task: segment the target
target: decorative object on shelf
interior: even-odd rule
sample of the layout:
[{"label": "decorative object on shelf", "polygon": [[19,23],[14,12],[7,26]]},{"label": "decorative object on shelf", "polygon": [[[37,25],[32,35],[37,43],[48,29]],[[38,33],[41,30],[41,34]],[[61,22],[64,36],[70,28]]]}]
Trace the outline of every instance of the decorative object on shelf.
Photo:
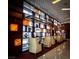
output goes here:
[{"label": "decorative object on shelf", "polygon": [[39,18],[39,14],[35,13],[35,17],[38,18],[37,21]]},{"label": "decorative object on shelf", "polygon": [[44,25],[44,23],[40,23],[40,28],[45,28]]},{"label": "decorative object on shelf", "polygon": [[57,25],[57,21],[55,20],[54,20],[54,25],[58,26]]},{"label": "decorative object on shelf", "polygon": [[50,29],[50,27],[51,26],[47,25],[47,29]]},{"label": "decorative object on shelf", "polygon": [[29,26],[33,26],[33,22],[31,21],[29,21]]},{"label": "decorative object on shelf", "polygon": [[39,24],[40,26],[39,22],[35,21],[34,26],[35,28],[39,28],[40,27]]},{"label": "decorative object on shelf", "polygon": [[35,32],[41,32],[40,28],[35,28]]},{"label": "decorative object on shelf", "polygon": [[27,32],[32,32],[32,27],[28,26],[27,28]]}]

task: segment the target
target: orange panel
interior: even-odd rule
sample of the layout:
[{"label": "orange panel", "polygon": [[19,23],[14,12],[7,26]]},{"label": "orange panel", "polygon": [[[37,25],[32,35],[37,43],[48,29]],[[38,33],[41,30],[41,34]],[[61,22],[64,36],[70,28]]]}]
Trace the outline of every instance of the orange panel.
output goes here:
[{"label": "orange panel", "polygon": [[29,26],[29,20],[25,19],[23,21],[23,25],[28,26]]},{"label": "orange panel", "polygon": [[10,31],[18,31],[18,24],[10,24]]},{"label": "orange panel", "polygon": [[21,39],[15,39],[14,44],[16,46],[22,45],[21,44]]}]

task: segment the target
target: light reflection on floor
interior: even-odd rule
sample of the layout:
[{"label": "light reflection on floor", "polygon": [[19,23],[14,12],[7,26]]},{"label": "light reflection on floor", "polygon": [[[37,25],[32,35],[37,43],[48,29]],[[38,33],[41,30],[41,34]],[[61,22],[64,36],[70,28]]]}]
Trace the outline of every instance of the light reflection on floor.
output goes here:
[{"label": "light reflection on floor", "polygon": [[69,43],[70,45],[69,41],[65,42],[64,43],[60,45],[48,52],[38,58],[39,59],[70,59],[70,47]]}]

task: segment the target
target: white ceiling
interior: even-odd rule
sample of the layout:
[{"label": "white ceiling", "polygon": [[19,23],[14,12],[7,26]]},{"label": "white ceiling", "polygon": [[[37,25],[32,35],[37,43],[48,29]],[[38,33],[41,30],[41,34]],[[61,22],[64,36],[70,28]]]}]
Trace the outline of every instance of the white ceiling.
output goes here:
[{"label": "white ceiling", "polygon": [[58,3],[54,5],[52,3],[53,0],[25,0],[34,5],[45,12],[51,16],[55,18],[59,21],[61,22],[65,22],[70,21],[70,11],[69,10],[65,11],[62,11],[61,8],[69,8],[70,6],[70,0],[62,0]]}]

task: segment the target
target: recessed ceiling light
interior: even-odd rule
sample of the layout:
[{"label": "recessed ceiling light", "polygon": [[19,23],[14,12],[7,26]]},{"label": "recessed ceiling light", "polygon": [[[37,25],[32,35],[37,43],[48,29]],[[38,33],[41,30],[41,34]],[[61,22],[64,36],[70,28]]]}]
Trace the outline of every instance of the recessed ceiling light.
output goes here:
[{"label": "recessed ceiling light", "polygon": [[60,10],[70,10],[70,8],[63,8]]},{"label": "recessed ceiling light", "polygon": [[52,1],[52,4],[55,4],[61,1],[62,0],[56,0]]}]

